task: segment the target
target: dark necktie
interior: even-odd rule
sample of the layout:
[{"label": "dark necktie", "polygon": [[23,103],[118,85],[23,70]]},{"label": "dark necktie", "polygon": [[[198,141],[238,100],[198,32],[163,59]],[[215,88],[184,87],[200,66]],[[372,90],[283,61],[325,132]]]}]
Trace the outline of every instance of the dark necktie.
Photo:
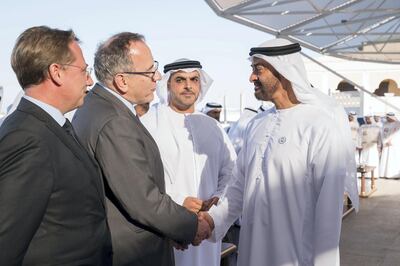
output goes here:
[{"label": "dark necktie", "polygon": [[63,126],[62,127],[67,133],[69,135],[73,138],[75,142],[76,142],[80,145],[78,140],[77,139],[72,125],[68,119],[67,118]]}]

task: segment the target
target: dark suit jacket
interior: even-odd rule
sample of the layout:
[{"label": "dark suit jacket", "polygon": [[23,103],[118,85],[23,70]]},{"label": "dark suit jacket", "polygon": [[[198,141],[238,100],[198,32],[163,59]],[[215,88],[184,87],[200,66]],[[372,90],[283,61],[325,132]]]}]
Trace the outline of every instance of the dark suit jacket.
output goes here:
[{"label": "dark suit jacket", "polygon": [[21,99],[18,109],[6,119],[0,128],[0,265],[110,265],[111,257],[111,246],[110,235],[106,220],[103,185],[99,170],[84,149],[75,142],[54,119],[39,107],[25,99]]},{"label": "dark suit jacket", "polygon": [[102,169],[108,191],[106,191],[109,209],[108,213],[114,253],[114,265],[174,265],[173,252],[169,240],[170,239],[183,243],[190,243],[195,236],[197,228],[197,216],[177,204],[165,193],[164,175],[162,163],[157,145],[149,133],[134,114],[118,99],[103,88],[96,85],[86,97],[84,105],[78,109],[74,116],[73,123],[79,138],[88,151],[97,161]]}]

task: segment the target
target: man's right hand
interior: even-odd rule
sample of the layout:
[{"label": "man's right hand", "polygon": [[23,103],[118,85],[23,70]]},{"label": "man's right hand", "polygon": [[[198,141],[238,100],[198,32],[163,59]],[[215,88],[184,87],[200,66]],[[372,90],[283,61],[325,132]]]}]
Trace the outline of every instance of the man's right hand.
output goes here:
[{"label": "man's right hand", "polygon": [[198,215],[198,227],[195,239],[193,240],[192,245],[197,246],[205,239],[209,238],[210,237],[212,232],[212,228],[211,228],[209,223],[206,219],[205,220],[203,215]]},{"label": "man's right hand", "polygon": [[203,201],[197,198],[193,197],[186,197],[183,203],[183,206],[188,210],[193,212],[197,214],[200,210],[203,204]]},{"label": "man's right hand", "polygon": [[210,216],[208,212],[199,212],[198,217],[200,217],[208,223],[211,230],[211,233],[213,229],[214,231],[215,226],[213,218]]}]

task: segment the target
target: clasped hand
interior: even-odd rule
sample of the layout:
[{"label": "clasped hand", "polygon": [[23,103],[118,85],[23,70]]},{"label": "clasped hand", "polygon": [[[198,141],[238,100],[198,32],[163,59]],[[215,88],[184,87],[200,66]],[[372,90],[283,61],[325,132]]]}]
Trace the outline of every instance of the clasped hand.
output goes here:
[{"label": "clasped hand", "polygon": [[[203,201],[197,198],[193,197],[186,197],[183,203],[183,206],[190,211],[195,212],[198,216],[198,223],[197,232],[195,238],[192,242],[192,245],[197,246],[204,240],[210,237],[214,228],[214,223],[212,217],[206,212],[210,209],[212,205],[216,205],[219,199],[218,197],[213,197],[207,200]],[[183,245],[172,241],[174,247],[179,250],[184,250],[188,248],[188,245]]]},{"label": "clasped hand", "polygon": [[189,210],[198,214],[198,227],[195,239],[193,240],[192,245],[197,246],[205,239],[209,238],[214,228],[214,223],[211,217],[207,212],[212,206],[217,204],[219,199],[218,197],[213,197],[207,200],[203,201],[194,197],[187,197],[184,201],[183,205]]},{"label": "clasped hand", "polygon": [[[208,239],[211,235],[214,228],[214,224],[213,220],[210,215],[206,212],[199,212],[198,215],[198,223],[197,232],[194,240],[190,243],[194,246],[196,246],[200,245],[203,240]],[[179,244],[179,243],[172,241],[172,245],[173,245],[175,249],[182,250],[182,251],[187,249],[188,245]]]},{"label": "clasped hand", "polygon": [[199,212],[198,215],[198,226],[196,236],[191,245],[198,246],[204,239],[208,239],[211,235],[214,228],[214,223],[210,215],[206,212]]}]

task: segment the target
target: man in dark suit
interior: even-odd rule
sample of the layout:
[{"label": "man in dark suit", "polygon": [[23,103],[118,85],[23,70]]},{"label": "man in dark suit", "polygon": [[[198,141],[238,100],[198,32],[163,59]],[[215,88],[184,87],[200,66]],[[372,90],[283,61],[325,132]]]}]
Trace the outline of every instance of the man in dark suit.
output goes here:
[{"label": "man in dark suit", "polygon": [[8,266],[19,265],[94,265],[111,265],[111,244],[109,230],[107,224],[104,199],[104,190],[99,169],[91,158],[75,139],[70,122],[64,118],[63,114],[74,109],[82,104],[87,87],[93,84],[88,68],[85,62],[75,34],[71,31],[65,31],[42,26],[27,29],[19,37],[12,53],[11,63],[19,82],[25,93],[16,110],[6,118],[0,129],[0,265]]},{"label": "man in dark suit", "polygon": [[196,245],[199,237],[211,233],[206,220],[198,220],[197,216],[174,202],[165,192],[163,168],[158,148],[154,140],[138,119],[134,105],[152,102],[156,83],[160,78],[160,74],[157,70],[158,63],[154,61],[150,50],[141,35],[125,32],[114,36],[99,46],[95,56],[95,73],[99,81],[85,98],[85,104],[76,111],[73,122],[79,138],[88,151],[98,162],[104,175],[109,209],[108,215],[114,252],[114,265],[174,265],[174,261],[171,241],[183,246],[195,240]]}]

